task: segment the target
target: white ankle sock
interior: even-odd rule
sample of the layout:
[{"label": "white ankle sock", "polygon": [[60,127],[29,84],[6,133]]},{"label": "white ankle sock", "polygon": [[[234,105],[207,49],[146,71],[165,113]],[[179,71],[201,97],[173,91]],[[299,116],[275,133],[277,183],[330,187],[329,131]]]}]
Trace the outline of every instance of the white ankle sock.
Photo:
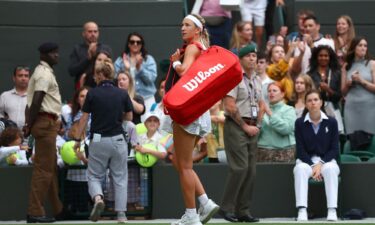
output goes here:
[{"label": "white ankle sock", "polygon": [[186,208],[185,213],[187,213],[185,214],[189,216],[196,215],[197,214],[196,209],[197,208]]},{"label": "white ankle sock", "polygon": [[201,205],[205,205],[208,201],[209,200],[207,194],[203,194],[199,196],[198,199]]}]

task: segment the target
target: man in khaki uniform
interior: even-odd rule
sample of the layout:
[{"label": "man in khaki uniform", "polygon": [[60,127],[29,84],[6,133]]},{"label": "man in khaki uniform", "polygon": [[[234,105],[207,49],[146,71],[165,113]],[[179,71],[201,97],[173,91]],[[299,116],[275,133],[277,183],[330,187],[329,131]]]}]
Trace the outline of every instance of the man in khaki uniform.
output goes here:
[{"label": "man in khaki uniform", "polygon": [[48,42],[41,45],[38,49],[40,53],[40,63],[36,68],[30,80],[27,92],[27,104],[25,113],[26,123],[23,130],[26,137],[31,133],[35,139],[35,149],[34,164],[32,176],[27,219],[27,223],[46,223],[55,222],[54,218],[47,217],[45,213],[44,204],[47,195],[50,202],[56,219],[62,219],[63,211],[63,206],[58,196],[57,166],[56,143],[56,139],[57,133],[60,127],[61,98],[58,85],[52,68],[58,61],[58,44]]},{"label": "man in khaki uniform", "polygon": [[258,222],[259,220],[250,214],[250,201],[252,193],[256,171],[256,162],[257,142],[260,129],[259,124],[260,117],[259,109],[262,101],[261,86],[260,78],[255,73],[257,57],[255,45],[251,44],[240,49],[239,54],[240,62],[244,73],[242,82],[228,93],[224,100],[224,108],[226,117],[224,125],[224,136],[225,150],[229,167],[229,171],[223,196],[220,213],[224,219],[233,222]]}]

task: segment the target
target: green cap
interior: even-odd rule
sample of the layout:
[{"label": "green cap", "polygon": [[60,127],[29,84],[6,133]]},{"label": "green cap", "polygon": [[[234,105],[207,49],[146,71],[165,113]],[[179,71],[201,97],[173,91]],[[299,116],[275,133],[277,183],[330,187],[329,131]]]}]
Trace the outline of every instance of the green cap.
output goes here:
[{"label": "green cap", "polygon": [[256,46],[254,44],[251,44],[247,45],[245,47],[241,48],[238,54],[239,58],[241,58],[246,55],[253,52],[254,53],[258,52],[257,51]]}]

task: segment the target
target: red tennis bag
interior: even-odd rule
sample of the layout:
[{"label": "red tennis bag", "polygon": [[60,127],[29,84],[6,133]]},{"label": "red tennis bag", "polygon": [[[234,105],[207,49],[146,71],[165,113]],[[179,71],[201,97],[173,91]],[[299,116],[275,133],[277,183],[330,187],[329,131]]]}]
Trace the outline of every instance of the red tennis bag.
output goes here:
[{"label": "red tennis bag", "polygon": [[163,99],[163,103],[165,107],[166,114],[169,114],[173,120],[182,125],[186,125],[190,124],[226,95],[231,90],[241,82],[242,78],[242,69],[237,56],[231,52],[218,46],[212,46],[206,50],[202,51],[201,55],[197,58],[191,66],[172,88],[167,92]]}]

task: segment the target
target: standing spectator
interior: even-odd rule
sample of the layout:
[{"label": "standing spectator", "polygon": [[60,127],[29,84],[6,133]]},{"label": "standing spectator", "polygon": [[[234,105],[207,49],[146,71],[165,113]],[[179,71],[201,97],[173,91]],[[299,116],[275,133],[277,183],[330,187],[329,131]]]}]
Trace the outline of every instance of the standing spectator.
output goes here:
[{"label": "standing spectator", "polygon": [[6,118],[11,120],[15,122],[19,128],[23,127],[25,123],[25,110],[27,102],[27,89],[29,81],[29,67],[20,65],[19,65],[14,68],[13,76],[14,88],[11,90],[2,93],[0,97],[0,118]]},{"label": "standing spectator", "polygon": [[250,201],[253,190],[256,172],[257,150],[257,143],[259,131],[258,121],[260,120],[260,116],[259,109],[262,101],[261,88],[261,81],[256,75],[255,71],[257,58],[255,45],[248,45],[239,51],[240,62],[244,72],[243,78],[240,84],[228,93],[224,100],[224,107],[226,118],[224,124],[224,138],[225,150],[228,162],[229,170],[223,196],[220,213],[225,220],[232,222],[257,222],[260,220],[250,215]]},{"label": "standing spectator", "polygon": [[[327,45],[333,49],[334,50],[336,49],[335,48],[333,40],[328,38],[323,37],[323,36],[320,32],[320,24],[318,20],[315,16],[309,16],[304,19],[305,33],[303,39],[303,40],[306,44],[305,49],[303,56],[301,60],[301,71],[299,71],[306,74],[310,67],[309,62],[312,53],[312,49],[321,45]],[[303,53],[301,53],[297,48],[296,55],[298,56]]]},{"label": "standing spectator", "polygon": [[141,117],[145,112],[145,107],[144,100],[142,96],[136,94],[135,90],[133,77],[127,72],[122,72],[122,71],[118,73],[117,79],[117,83],[118,87],[122,89],[127,91],[130,98],[132,102],[133,108],[133,118],[132,123],[137,124],[141,123]]},{"label": "standing spectator", "polygon": [[90,220],[96,222],[99,218],[101,213],[104,209],[102,182],[106,175],[108,167],[113,179],[115,195],[115,211],[117,211],[117,218],[118,222],[122,223],[126,221],[127,184],[128,179],[127,166],[127,161],[128,151],[122,127],[123,119],[128,120],[132,120],[132,103],[127,93],[124,90],[118,89],[112,81],[114,74],[113,63],[109,59],[96,65],[95,70],[95,80],[97,87],[90,90],[87,94],[85,102],[82,109],[83,113],[79,123],[78,134],[75,138],[75,149],[80,148],[80,138],[88,121],[91,112],[91,123],[89,153],[87,174],[88,180],[88,187],[90,195],[94,202],[94,205],[90,215]]},{"label": "standing spectator", "polygon": [[142,35],[136,32],[133,32],[128,35],[127,41],[122,56],[118,57],[115,62],[115,67],[116,75],[121,71],[128,72],[132,77],[134,81],[135,85],[135,92],[143,97],[145,105],[146,111],[149,111],[152,104],[155,103],[155,99],[154,95],[156,92],[155,82],[157,75],[157,68],[156,63],[153,57],[149,55],[146,49],[144,39]]},{"label": "standing spectator", "polygon": [[274,81],[268,76],[267,72],[266,74],[266,69],[268,65],[266,55],[262,52],[258,52],[257,55],[257,63],[256,70],[257,76],[259,76],[261,80],[262,84],[262,97],[264,101],[264,102],[268,104],[269,100],[268,101],[267,91],[268,85]]},{"label": "standing spectator", "polygon": [[267,4],[267,0],[245,0],[241,8],[241,12],[242,20],[244,21],[248,21],[252,23],[254,23],[255,29],[255,34],[257,46],[258,48],[262,48],[262,42],[264,29],[265,21],[265,13]]},{"label": "standing spectator", "polygon": [[287,103],[295,108],[295,110],[297,118],[301,117],[303,112],[305,108],[305,97],[306,93],[310,91],[315,89],[315,86],[310,76],[306,74],[300,74],[296,79],[294,83],[294,92],[291,101]]},{"label": "standing spectator", "polygon": [[108,55],[112,55],[112,49],[108,46],[99,42],[99,29],[97,24],[92,21],[84,23],[82,35],[84,42],[80,44],[75,45],[73,51],[70,55],[70,59],[69,72],[71,76],[75,78],[75,88],[77,89],[84,85],[86,86],[93,87],[95,86],[93,75],[93,69],[95,61],[94,58],[102,49],[110,54]]},{"label": "standing spectator", "polygon": [[306,32],[305,33],[304,21],[306,17],[314,16],[314,12],[310,10],[306,9],[301,9],[297,14],[297,20],[298,30],[294,32],[292,32],[287,36],[287,40],[290,41],[303,40],[304,35]]},{"label": "standing spectator", "polygon": [[368,51],[368,43],[366,39],[362,37],[355,37],[353,40],[348,50],[346,61],[343,68],[341,77],[342,81],[342,93],[345,97],[344,117],[346,132],[349,135],[359,130],[374,134],[375,134],[375,127],[371,121],[375,121],[375,108],[373,107],[375,104],[375,61],[370,58]]},{"label": "standing spectator", "polygon": [[310,69],[308,73],[312,78],[316,87],[320,90],[321,96],[324,102],[324,107],[327,114],[328,115],[335,118],[339,125],[339,131],[340,133],[344,132],[343,121],[339,109],[340,109],[341,91],[341,72],[339,63],[336,55],[333,49],[326,45],[321,45],[312,49],[312,55],[310,59]]},{"label": "standing spectator", "polygon": [[[267,3],[267,5],[265,13],[265,25],[266,39],[271,36],[274,32],[274,21],[275,7],[280,7],[285,6],[285,4],[284,0],[268,0]],[[285,34],[287,33],[287,29],[289,29],[283,24],[281,24],[282,28],[281,26],[280,31],[281,31],[285,30]],[[279,21],[280,23],[282,22],[280,21]]]},{"label": "standing spectator", "polygon": [[55,222],[54,218],[47,217],[43,206],[46,197],[48,196],[56,219],[62,219],[63,215],[63,206],[58,195],[57,167],[56,144],[56,139],[60,126],[61,121],[59,121],[61,109],[61,97],[55,75],[52,67],[58,63],[58,47],[57,43],[47,42],[39,46],[40,58],[40,63],[35,69],[28,86],[27,93],[27,105],[25,115],[26,122],[23,129],[25,137],[30,136],[30,131],[35,139],[35,151],[33,172],[32,174],[28,208],[27,223],[46,223]]},{"label": "standing spectator", "polygon": [[262,120],[262,124],[258,144],[258,162],[290,162],[294,160],[295,150],[294,127],[294,123],[296,119],[296,114],[294,108],[285,104],[284,99],[285,91],[281,83],[277,82],[273,82],[268,87],[269,106],[265,104],[265,113]]},{"label": "standing spectator", "polygon": [[231,17],[231,12],[223,9],[220,5],[220,0],[196,0],[193,8],[192,13],[198,14],[204,18],[206,23],[207,29],[209,34],[210,44],[212,45],[216,45],[220,46],[224,48],[228,48],[231,32],[232,22]]},{"label": "standing spectator", "polygon": [[296,120],[295,125],[295,132],[297,155],[296,164],[293,171],[294,175],[295,185],[296,207],[298,208],[298,214],[297,221],[307,221],[308,217],[307,218],[308,184],[309,177],[317,181],[324,181],[326,194],[328,212],[327,221],[337,221],[337,214],[336,214],[338,190],[338,177],[340,170],[336,161],[339,155],[339,143],[338,128],[336,120],[322,112],[323,101],[320,97],[319,91],[314,90],[307,93],[305,97],[306,107],[302,117]]},{"label": "standing spectator", "polygon": [[243,47],[249,44],[252,44],[256,46],[256,43],[252,41],[253,36],[253,32],[252,23],[250,22],[238,21],[235,25],[233,29],[231,38],[230,43],[230,50],[237,55],[238,55],[238,51]]},{"label": "standing spectator", "polygon": [[346,15],[342,15],[337,19],[336,26],[336,31],[333,39],[334,41],[337,56],[339,60],[340,65],[344,65],[346,55],[351,42],[355,36],[355,30],[353,22],[350,16]]}]

